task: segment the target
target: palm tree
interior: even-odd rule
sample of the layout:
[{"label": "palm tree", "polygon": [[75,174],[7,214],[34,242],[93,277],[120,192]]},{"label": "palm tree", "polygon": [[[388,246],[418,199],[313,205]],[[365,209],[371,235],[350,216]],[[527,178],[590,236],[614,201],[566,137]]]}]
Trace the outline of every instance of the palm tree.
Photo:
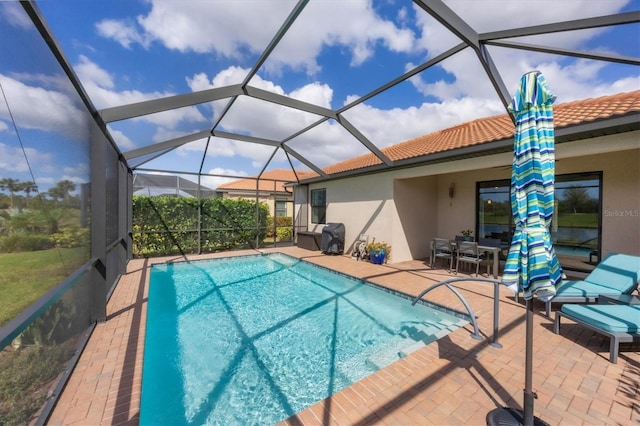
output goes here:
[{"label": "palm tree", "polygon": [[76,185],[71,181],[65,179],[57,183],[55,187],[54,187],[49,190],[49,194],[56,197],[63,198],[68,207],[70,203],[70,192],[76,190]]},{"label": "palm tree", "polygon": [[26,206],[29,207],[29,201],[30,193],[33,192],[37,191],[37,186],[35,182],[29,181],[25,182],[20,183],[20,190],[26,193]]},{"label": "palm tree", "polygon": [[20,182],[19,180],[10,178],[4,178],[0,180],[0,189],[4,190],[7,189],[10,194],[10,202],[12,209],[14,206],[14,193],[19,190]]}]

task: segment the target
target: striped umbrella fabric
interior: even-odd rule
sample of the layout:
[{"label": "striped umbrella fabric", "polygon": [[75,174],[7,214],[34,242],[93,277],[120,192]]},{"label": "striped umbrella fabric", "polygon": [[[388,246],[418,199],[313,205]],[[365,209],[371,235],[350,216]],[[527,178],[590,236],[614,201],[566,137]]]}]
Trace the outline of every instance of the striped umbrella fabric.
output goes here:
[{"label": "striped umbrella fabric", "polygon": [[555,97],[551,92],[543,74],[538,70],[522,75],[518,89],[509,106],[509,110],[515,118],[514,152],[510,193],[515,229],[502,280],[512,289],[523,292],[525,300],[530,300],[535,294],[539,299],[547,300],[555,295],[555,290],[562,278],[562,270],[553,247],[549,230],[553,216],[554,208],[555,159],[554,148],[553,104]]}]

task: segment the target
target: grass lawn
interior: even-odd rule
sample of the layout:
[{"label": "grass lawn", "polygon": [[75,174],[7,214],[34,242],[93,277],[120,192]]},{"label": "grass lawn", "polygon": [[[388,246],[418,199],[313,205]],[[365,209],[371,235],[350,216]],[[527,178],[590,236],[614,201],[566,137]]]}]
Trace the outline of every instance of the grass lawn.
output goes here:
[{"label": "grass lawn", "polygon": [[598,213],[560,213],[558,216],[558,223],[560,227],[574,227],[593,228],[597,228],[598,224]]},{"label": "grass lawn", "polygon": [[75,248],[55,249],[29,252],[11,253],[0,253],[0,260],[0,304],[0,326],[4,325],[31,304],[64,279],[85,262],[89,259],[86,247]]}]

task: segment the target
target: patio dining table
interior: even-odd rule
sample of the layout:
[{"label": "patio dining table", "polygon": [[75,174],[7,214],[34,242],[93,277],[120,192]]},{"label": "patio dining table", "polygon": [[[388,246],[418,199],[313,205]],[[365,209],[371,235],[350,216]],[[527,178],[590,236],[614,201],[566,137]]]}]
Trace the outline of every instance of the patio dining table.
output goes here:
[{"label": "patio dining table", "polygon": [[[487,252],[491,253],[493,264],[492,266],[493,276],[496,280],[498,278],[499,266],[499,257],[503,247],[497,246],[488,246],[478,244],[478,252]],[[435,257],[434,248],[434,239],[431,242],[431,258]],[[454,250],[457,246],[457,241],[453,240],[449,240]]]}]

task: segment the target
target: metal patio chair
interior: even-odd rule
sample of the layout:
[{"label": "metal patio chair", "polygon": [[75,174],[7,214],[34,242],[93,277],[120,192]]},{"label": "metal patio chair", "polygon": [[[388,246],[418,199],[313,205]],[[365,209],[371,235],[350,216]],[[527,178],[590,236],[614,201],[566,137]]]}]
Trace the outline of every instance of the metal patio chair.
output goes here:
[{"label": "metal patio chair", "polygon": [[457,255],[456,264],[456,271],[459,271],[459,266],[461,262],[471,264],[475,264],[476,268],[476,277],[478,276],[479,266],[482,261],[478,248],[478,243],[469,241],[457,241],[456,257]]},{"label": "metal patio chair", "polygon": [[437,261],[437,259],[444,259],[449,261],[449,266],[448,271],[451,272],[453,265],[453,261],[455,253],[455,250],[449,239],[435,238],[433,240],[431,263],[431,267],[433,268]]}]

